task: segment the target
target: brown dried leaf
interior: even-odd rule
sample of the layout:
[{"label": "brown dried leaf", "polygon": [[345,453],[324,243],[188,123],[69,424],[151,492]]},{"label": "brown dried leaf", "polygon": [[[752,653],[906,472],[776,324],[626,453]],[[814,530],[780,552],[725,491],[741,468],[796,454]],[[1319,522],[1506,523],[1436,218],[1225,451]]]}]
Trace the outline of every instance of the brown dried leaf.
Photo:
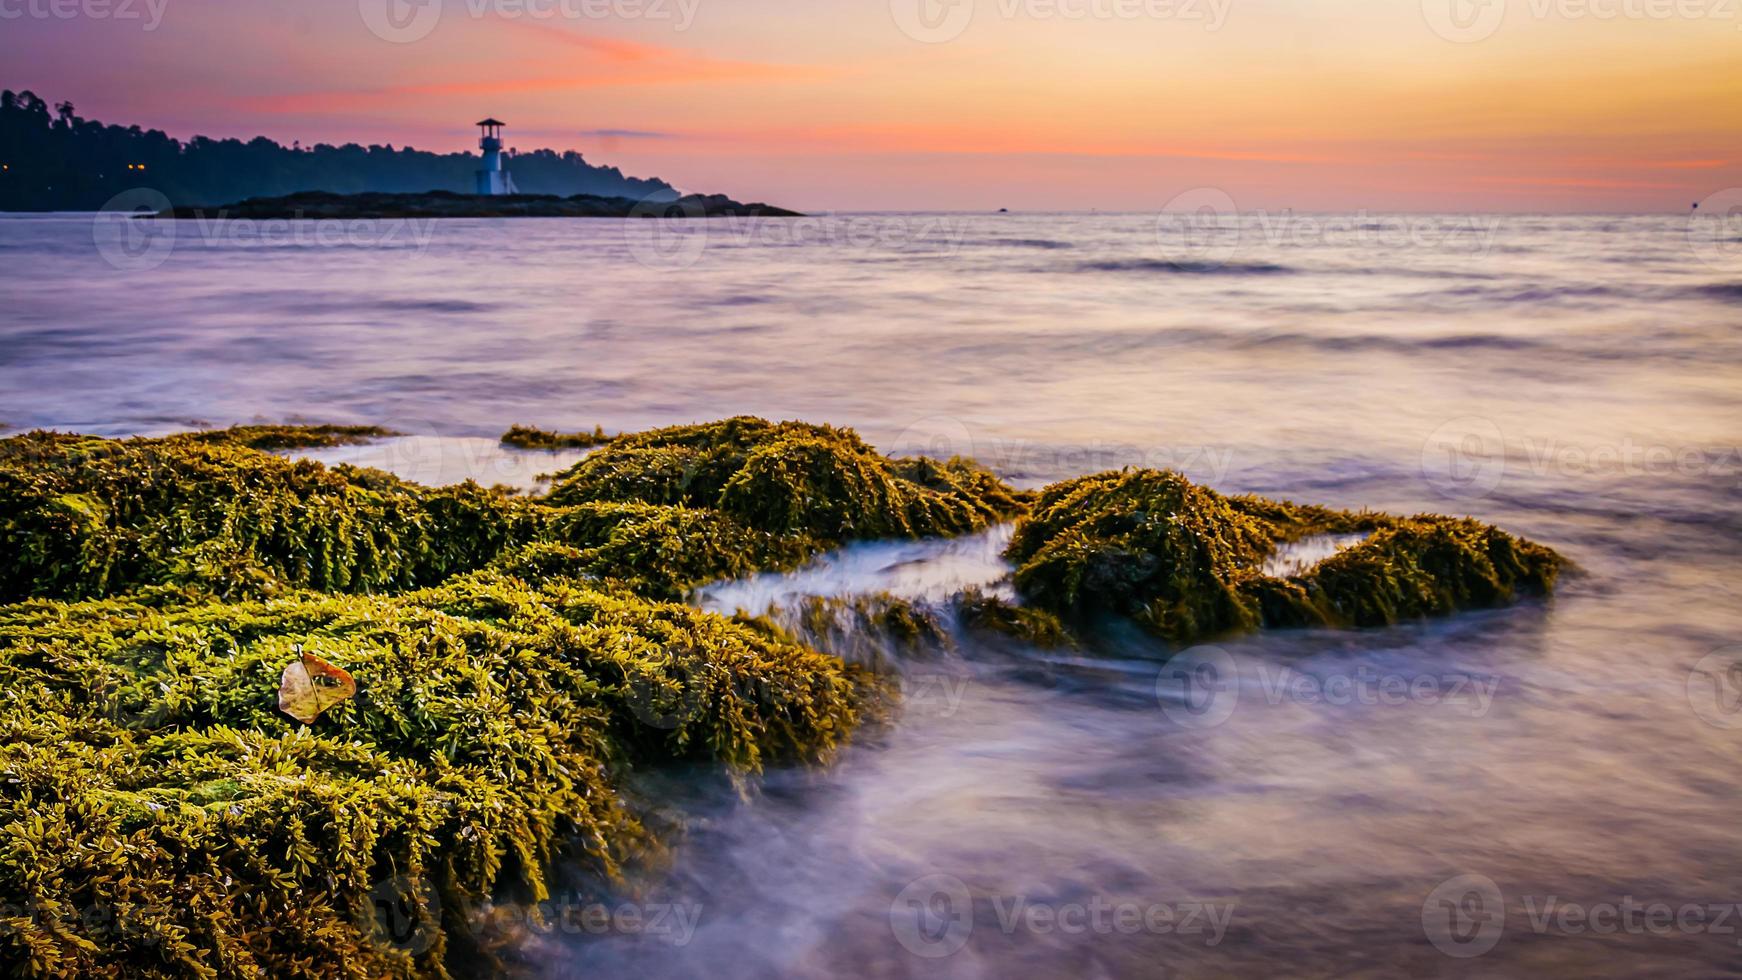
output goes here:
[{"label": "brown dried leaf", "polygon": [[282,675],[279,696],[279,710],[305,724],[311,724],[325,711],[355,695],[357,688],[354,678],[348,672],[304,651],[299,660],[287,666]]}]

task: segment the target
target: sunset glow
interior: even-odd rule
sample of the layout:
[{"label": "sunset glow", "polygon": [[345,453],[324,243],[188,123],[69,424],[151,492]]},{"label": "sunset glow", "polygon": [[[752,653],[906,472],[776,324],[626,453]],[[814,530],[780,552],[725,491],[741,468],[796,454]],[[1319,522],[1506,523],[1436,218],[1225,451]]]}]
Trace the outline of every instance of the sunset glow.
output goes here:
[{"label": "sunset glow", "polygon": [[[8,85],[75,102],[83,116],[162,128],[171,134],[469,149],[472,120],[490,114],[509,121],[509,145],[581,150],[593,161],[694,189],[815,208],[1157,208],[1192,187],[1222,187],[1246,208],[1680,211],[1742,177],[1742,19],[1729,4],[1523,0],[1491,4],[1430,0],[1210,0],[1174,3],[1098,0],[704,0],[451,0],[438,10],[394,0],[283,5],[256,0],[135,0],[127,16],[33,16],[30,0],[6,0],[0,44]],[[416,39],[384,39],[370,24],[404,24]]]}]

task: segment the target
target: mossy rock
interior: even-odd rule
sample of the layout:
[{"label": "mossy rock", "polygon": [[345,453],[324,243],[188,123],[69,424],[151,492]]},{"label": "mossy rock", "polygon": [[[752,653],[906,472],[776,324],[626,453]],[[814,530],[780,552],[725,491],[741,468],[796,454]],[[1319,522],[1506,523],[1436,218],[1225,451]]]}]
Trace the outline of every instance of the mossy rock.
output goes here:
[{"label": "mossy rock", "polygon": [[172,438],[203,442],[222,442],[265,451],[338,447],[364,444],[402,434],[376,425],[250,425],[180,434]]},{"label": "mossy rock", "polygon": [[554,451],[592,448],[609,442],[612,437],[606,434],[601,426],[590,432],[563,433],[519,425],[515,425],[500,437],[501,444],[514,448],[537,451]]},{"label": "mossy rock", "polygon": [[677,427],[620,437],[559,476],[548,499],[553,503],[636,502],[718,510],[751,529],[777,535],[806,537],[824,545],[859,539],[955,535],[978,530],[1021,511],[1021,497],[986,471],[967,461],[892,460],[875,452],[850,430],[793,422],[775,423],[753,418],[736,418],[703,425]]},{"label": "mossy rock", "polygon": [[[113,440],[41,432],[0,440],[0,535],[15,560],[0,568],[0,600],[103,597],[152,586],[175,585],[230,599],[259,598],[299,587],[337,593],[386,593],[427,586],[498,561],[513,561],[532,545],[544,573],[614,580],[651,596],[674,599],[692,586],[765,569],[790,567],[826,545],[807,537],[752,529],[720,511],[627,501],[562,508],[470,484],[428,489],[377,471],[287,459],[248,447],[255,436],[228,431],[157,439]],[[553,546],[573,547],[575,562],[563,566]],[[272,442],[295,441],[290,434],[274,429]]]},{"label": "mossy rock", "polygon": [[1080,621],[1105,613],[1138,618],[1163,636],[1177,640],[1256,625],[1251,609],[1242,601],[1235,583],[1260,563],[1273,545],[1267,524],[1230,506],[1223,497],[1169,471],[1131,470],[1088,477],[1048,487],[1041,493],[1029,516],[1019,523],[1006,555],[1018,566],[1015,583],[1029,603]]},{"label": "mossy rock", "polygon": [[680,598],[696,585],[754,574],[761,571],[792,569],[823,548],[819,543],[803,536],[779,535],[752,529],[718,511],[678,506],[631,503],[590,503],[554,509],[542,540],[580,549],[576,569],[597,577],[625,582],[642,594],[669,599]]},{"label": "mossy rock", "polygon": [[1266,627],[1320,626],[1375,627],[1460,611],[1505,606],[1524,596],[1548,595],[1553,589],[1565,560],[1550,549],[1473,520],[1424,515],[1397,521],[1374,532],[1368,539],[1322,561],[1304,573],[1289,579],[1254,578],[1242,583],[1243,593],[1255,600]]},{"label": "mossy rock", "polygon": [[[1086,477],[1047,487],[1017,528],[1006,555],[1018,565],[1015,582],[1028,603],[1080,625],[1106,615],[1130,617],[1165,639],[1182,644],[1218,634],[1262,627],[1381,626],[1468,609],[1492,608],[1551,591],[1566,561],[1550,549],[1473,520],[1427,515],[1408,518],[1301,505],[1255,497],[1225,497],[1169,471],[1127,470]],[[1263,563],[1279,544],[1314,534],[1365,531],[1370,537],[1289,579],[1265,577]]]},{"label": "mossy rock", "polygon": [[[101,597],[148,585],[197,582],[207,576],[218,595],[245,594],[253,581],[336,592],[385,592],[431,584],[481,565],[535,537],[546,515],[506,496],[471,484],[437,489],[419,488],[383,473],[288,459],[251,448],[227,432],[157,439],[113,440],[35,431],[0,441],[0,535],[13,559],[0,568],[0,602],[36,597],[70,598]],[[281,443],[289,437],[276,429],[271,439]]]},{"label": "mossy rock", "polygon": [[[448,977],[496,952],[467,915],[487,903],[543,901],[553,862],[578,862],[607,878],[651,843],[619,786],[630,768],[675,759],[712,760],[747,773],[774,759],[824,759],[850,732],[873,689],[864,675],[831,658],[709,614],[558,581],[539,587],[491,571],[397,597],[333,597],[301,592],[268,601],[155,606],[122,599],[0,607],[0,906],[0,958],[17,975]],[[305,650],[354,674],[361,690],[306,727],[276,712],[278,673]],[[372,929],[383,887],[413,890],[417,943],[395,942]]]}]

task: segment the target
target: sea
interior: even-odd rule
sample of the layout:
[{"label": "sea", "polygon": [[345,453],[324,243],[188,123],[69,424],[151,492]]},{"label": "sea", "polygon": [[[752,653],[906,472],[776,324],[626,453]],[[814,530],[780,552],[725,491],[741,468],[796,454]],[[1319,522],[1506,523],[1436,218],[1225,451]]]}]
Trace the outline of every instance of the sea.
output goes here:
[{"label": "sea", "polygon": [[[503,451],[495,437],[512,424],[618,432],[746,414],[848,426],[888,453],[973,456],[1023,488],[1119,467],[1172,468],[1216,489],[1343,507],[1473,516],[1557,548],[1575,564],[1552,599],[1383,630],[1264,632],[1172,651],[1134,631],[1065,652],[962,636],[951,647],[905,661],[872,642],[837,652],[877,659],[905,692],[903,704],[824,767],[776,766],[754,781],[683,769],[638,776],[637,801],[673,832],[670,853],[606,894],[555,895],[521,950],[546,977],[889,978],[1337,976],[1742,977],[1742,232],[1727,217],[1220,213],[829,214],[798,219],[313,222],[160,221],[68,214],[0,217],[0,425],[125,436],[262,420],[381,424],[405,436],[319,455],[436,483],[472,479],[529,488],[576,456]],[[895,593],[935,602],[966,586],[1009,591],[1003,527],[964,540],[857,544],[797,572],[702,588],[692,601],[723,612],[793,609],[808,597]]]}]

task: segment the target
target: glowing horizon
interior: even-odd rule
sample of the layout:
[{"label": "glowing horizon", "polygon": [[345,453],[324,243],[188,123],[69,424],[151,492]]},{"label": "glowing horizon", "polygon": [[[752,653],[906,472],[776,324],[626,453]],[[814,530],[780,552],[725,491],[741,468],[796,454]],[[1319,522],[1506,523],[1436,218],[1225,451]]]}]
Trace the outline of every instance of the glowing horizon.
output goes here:
[{"label": "glowing horizon", "polygon": [[288,11],[263,0],[130,0],[137,18],[109,16],[32,16],[50,0],[0,0],[7,87],[74,103],[83,117],[161,129],[173,135],[404,145],[439,151],[474,149],[473,119],[505,118],[510,146],[581,150],[591,161],[698,190],[810,209],[1154,209],[1195,188],[1219,188],[1244,208],[1320,210],[1679,211],[1742,180],[1742,17],[1728,0],[742,0],[388,0],[335,0]]}]

